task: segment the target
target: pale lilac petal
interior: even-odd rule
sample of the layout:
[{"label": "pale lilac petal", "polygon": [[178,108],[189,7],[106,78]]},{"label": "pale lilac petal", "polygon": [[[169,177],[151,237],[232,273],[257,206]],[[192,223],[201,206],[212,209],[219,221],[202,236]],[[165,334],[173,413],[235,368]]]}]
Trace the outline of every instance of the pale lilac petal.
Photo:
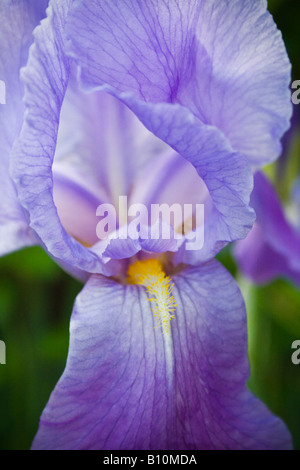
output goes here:
[{"label": "pale lilac petal", "polygon": [[135,181],[130,196],[130,204],[141,203],[145,204],[149,212],[151,211],[151,204],[167,204],[171,206],[178,203],[183,209],[185,204],[191,204],[194,206],[201,203],[209,205],[211,199],[207,188],[204,182],[197,173],[194,166],[181,156],[170,149],[163,155],[156,155],[142,167]]},{"label": "pale lilac petal", "polygon": [[[200,250],[193,250],[187,251],[183,245],[175,261],[193,264],[206,261],[211,258],[227,243],[231,241],[244,238],[251,227],[254,219],[254,211],[248,207],[249,198],[252,188],[252,176],[246,159],[242,156],[233,152],[228,142],[220,131],[215,128],[204,125],[185,108],[179,105],[161,104],[147,104],[137,100],[130,95],[122,95],[122,98],[152,133],[167,143],[180,155],[184,156],[194,167],[205,185],[205,189],[209,194],[205,194],[204,244]],[[201,191],[195,188],[200,204],[203,203],[203,195]],[[177,186],[170,183],[176,203]],[[171,191],[167,191],[164,197],[169,196]],[[151,196],[148,202],[153,202]],[[157,189],[161,188],[159,183]]]},{"label": "pale lilac petal", "polygon": [[[250,194],[252,189],[252,176],[246,158],[232,151],[229,143],[218,129],[204,125],[185,108],[179,105],[163,104],[148,104],[138,100],[130,95],[122,95],[122,98],[141,120],[150,131],[167,143],[180,155],[186,158],[194,167],[208,190],[209,194],[206,198],[208,213],[204,226],[204,245],[201,250],[191,251],[182,253],[181,261],[192,264],[205,261],[211,258],[228,242],[243,238],[253,224],[254,216],[253,210],[248,206]],[[203,203],[203,198],[199,195],[199,203]],[[173,192],[176,194],[176,184]]]},{"label": "pale lilac petal", "polygon": [[[128,195],[136,176],[146,162],[152,159],[154,155],[160,156],[168,146],[148,131],[131,111],[119,100],[104,92],[84,93],[79,87],[77,81],[77,71],[75,67],[71,74],[70,80],[62,106],[59,123],[58,138],[54,159],[53,172],[62,172],[78,182],[89,191],[93,188],[93,192],[102,198],[105,193],[105,201],[117,204],[118,196]],[[101,189],[102,195],[98,194]]]},{"label": "pale lilac petal", "polygon": [[53,187],[53,192],[54,202],[56,206],[61,223],[69,234],[86,246],[93,246],[98,240],[95,228],[98,221],[96,214],[97,207],[104,202],[90,191],[86,190],[72,180],[61,175],[54,174]]},{"label": "pale lilac petal", "polygon": [[267,0],[213,0],[203,0],[197,32],[197,38],[202,46],[198,49],[197,63],[191,105],[196,101],[196,108],[203,120],[220,128],[229,139],[234,149],[247,156],[254,167],[261,167],[280,156],[281,152],[280,138],[289,127],[292,113],[291,94],[289,87],[291,80],[291,67],[281,33],[277,28],[271,15],[267,10]]},{"label": "pale lilac petal", "polygon": [[42,415],[39,429],[33,444],[33,449],[106,449],[147,450],[222,449],[286,449],[291,447],[291,438],[283,423],[246,389],[246,384],[249,374],[247,355],[246,314],[242,298],[235,282],[217,262],[213,261],[201,267],[189,268],[174,277],[177,307],[169,336],[165,336],[160,328],[154,328],[155,322],[144,287],[122,285],[101,276],[92,276],[77,299],[72,316],[69,354],[66,368]]},{"label": "pale lilac petal", "polygon": [[23,113],[23,106],[22,102],[23,88],[19,78],[20,68],[26,64],[29,47],[33,40],[32,31],[45,14],[47,1],[43,0],[38,3],[32,0],[21,0],[17,2],[9,0],[1,2],[0,7],[1,26],[0,39],[0,80],[3,82],[1,86],[0,113],[0,184],[1,188],[0,211],[0,256],[14,250],[37,243],[38,239],[34,233],[29,227],[24,213],[18,201],[15,187],[10,177],[9,166],[11,147],[21,128]]},{"label": "pale lilac petal", "polygon": [[68,234],[61,224],[53,198],[53,181],[52,166],[56,145],[60,111],[70,75],[70,65],[63,52],[64,40],[64,27],[67,14],[71,1],[61,2],[57,0],[53,0],[47,12],[47,17],[35,31],[35,43],[31,49],[27,65],[23,72],[22,77],[25,84],[25,96],[26,116],[19,139],[15,144],[12,154],[12,173],[18,189],[18,195],[22,204],[29,214],[31,226],[39,236],[50,255],[61,262],[84,271],[93,272],[102,272],[102,265],[99,257]]},{"label": "pale lilac petal", "polygon": [[216,126],[226,135],[235,150],[246,155],[254,165],[260,166],[278,157],[281,149],[280,139],[289,126],[292,109],[290,88],[291,68],[281,35],[266,8],[268,3],[264,0],[197,0],[161,1],[153,0],[146,2],[120,0],[116,1],[78,0],[74,5],[68,24],[68,30],[71,41],[69,48],[70,54],[77,59],[82,67],[82,81],[89,88],[109,84],[117,93],[130,92],[139,100],[155,103],[160,102],[179,103],[190,108],[203,123]]},{"label": "pale lilac petal", "polygon": [[178,235],[177,238],[172,226],[163,222],[160,218],[153,225],[141,224],[137,227],[135,223],[131,229],[130,223],[112,233],[106,238],[98,243],[93,247],[93,251],[100,254],[103,259],[111,259],[113,260],[129,258],[140,252],[154,254],[168,252],[176,252],[184,241],[184,237]]}]

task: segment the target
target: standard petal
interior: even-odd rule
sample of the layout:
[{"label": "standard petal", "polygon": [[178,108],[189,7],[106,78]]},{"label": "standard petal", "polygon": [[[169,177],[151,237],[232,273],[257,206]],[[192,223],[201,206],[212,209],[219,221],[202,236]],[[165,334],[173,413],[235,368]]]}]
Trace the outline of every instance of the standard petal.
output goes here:
[{"label": "standard petal", "polygon": [[263,173],[257,172],[255,175],[255,183],[254,190],[251,197],[251,204],[255,210],[257,215],[257,219],[254,227],[245,239],[238,242],[235,248],[235,255],[241,269],[244,274],[255,282],[260,283],[268,282],[277,277],[287,277],[300,284],[300,234],[286,218],[282,205],[273,187]]},{"label": "standard petal", "polygon": [[[205,122],[210,123],[221,129],[229,139],[234,149],[247,156],[254,167],[260,167],[276,159],[282,153],[280,140],[285,131],[289,128],[292,112],[291,95],[289,87],[291,80],[291,66],[281,34],[267,8],[267,0],[203,0],[196,36],[203,48],[198,51],[196,73],[191,95]],[[197,78],[202,74],[202,79]]]},{"label": "standard petal", "polygon": [[122,285],[101,276],[93,275],[77,299],[72,316],[69,354],[65,370],[42,415],[39,429],[33,444],[33,449],[133,449],[174,450],[195,449],[284,449],[292,447],[290,437],[283,423],[245,388],[248,377],[246,318],[243,301],[237,285],[225,269],[214,261],[200,267],[189,268],[174,277],[177,308],[171,324],[171,333],[168,337],[158,328],[153,328],[155,323],[144,287]]},{"label": "standard petal", "polygon": [[29,47],[33,40],[32,31],[45,14],[46,7],[48,2],[44,0],[37,2],[33,0],[21,0],[17,2],[9,0],[0,3],[0,17],[6,19],[1,23],[0,40],[0,74],[1,86],[0,109],[0,184],[2,192],[0,202],[0,256],[24,246],[32,245],[37,242],[37,238],[29,227],[24,213],[18,201],[15,187],[10,177],[9,170],[9,160],[11,147],[21,128],[23,113],[23,106],[22,102],[23,88],[19,80],[20,68],[26,64]]},{"label": "standard petal", "polygon": [[263,0],[199,0],[159,1],[120,0],[116,1],[78,0],[74,4],[68,23],[68,30],[71,40],[69,47],[70,54],[77,59],[82,67],[82,78],[84,85],[90,88],[108,83],[117,93],[132,92],[137,99],[154,103],[160,102],[179,103],[190,108],[203,123],[216,126],[227,136],[235,150],[246,155],[255,166],[261,166],[279,156],[281,148],[280,139],[289,126],[292,109],[290,89],[290,65],[281,35],[267,9],[267,2]]},{"label": "standard petal", "polygon": [[[204,229],[204,244],[201,250],[181,251],[180,262],[195,264],[211,259],[227,242],[244,238],[252,226],[254,219],[254,211],[248,206],[253,183],[252,176],[247,159],[243,156],[232,151],[229,142],[217,128],[203,124],[186,108],[180,105],[164,104],[148,104],[135,99],[131,94],[120,96],[141,120],[147,128],[192,164],[205,184],[209,193],[207,211],[209,213],[205,220]],[[199,203],[204,202],[199,196]],[[174,187],[174,196],[176,193],[176,187]]]},{"label": "standard petal", "polygon": [[70,81],[62,105],[59,121],[58,139],[54,157],[53,172],[63,172],[89,190],[93,188],[96,195],[100,188],[106,195],[105,202],[111,202],[117,205],[119,196],[128,194],[135,177],[145,162],[152,159],[154,155],[160,156],[168,146],[147,130],[133,113],[119,100],[104,92],[85,93],[79,88],[77,80],[77,70],[75,66],[71,72]]},{"label": "standard petal", "polygon": [[53,187],[53,191],[54,201],[62,224],[69,234],[86,246],[91,246],[97,242],[98,240],[95,229],[97,222],[96,211],[99,204],[105,202],[98,197],[72,180],[56,173],[54,176]]},{"label": "standard petal", "polygon": [[[34,44],[23,77],[26,87],[25,102],[27,109],[27,116],[19,139],[13,153],[13,172],[21,202],[29,212],[31,225],[40,237],[51,255],[65,263],[88,272],[102,272],[101,260],[94,252],[81,245],[65,231],[61,224],[53,198],[53,180],[52,167],[59,124],[60,112],[70,78],[70,61],[65,55],[64,29],[71,2],[62,3],[54,0],[48,12],[48,17],[36,31]],[[230,144],[221,131],[214,127],[205,125],[186,108],[178,104],[150,104],[137,99],[131,94],[124,94],[117,97],[133,111],[151,133],[193,164],[206,186],[213,203],[206,226],[205,244],[202,250],[182,254],[178,262],[187,262],[196,263],[208,260],[228,242],[245,237],[253,222],[253,212],[248,206],[250,193],[252,189],[252,175],[246,158],[233,151]],[[113,91],[104,87],[104,90]]]}]

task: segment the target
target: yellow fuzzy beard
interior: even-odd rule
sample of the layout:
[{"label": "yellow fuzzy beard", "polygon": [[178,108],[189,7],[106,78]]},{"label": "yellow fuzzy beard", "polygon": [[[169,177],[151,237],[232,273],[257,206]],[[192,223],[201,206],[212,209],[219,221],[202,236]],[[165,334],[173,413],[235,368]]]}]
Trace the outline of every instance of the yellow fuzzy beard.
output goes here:
[{"label": "yellow fuzzy beard", "polygon": [[151,308],[154,316],[157,321],[156,327],[162,327],[164,331],[168,334],[170,329],[170,320],[175,317],[173,313],[176,309],[176,305],[172,293],[174,286],[171,282],[170,277],[166,276],[161,263],[158,259],[148,259],[150,260],[138,261],[129,266],[127,274],[129,283],[141,285],[145,287],[149,295],[148,299],[152,304]]}]

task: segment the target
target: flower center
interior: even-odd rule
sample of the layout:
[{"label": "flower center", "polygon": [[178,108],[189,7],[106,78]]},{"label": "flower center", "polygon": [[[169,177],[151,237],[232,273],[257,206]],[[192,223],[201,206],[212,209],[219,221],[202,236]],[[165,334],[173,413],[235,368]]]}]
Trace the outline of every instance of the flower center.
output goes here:
[{"label": "flower center", "polygon": [[148,299],[152,304],[151,308],[154,316],[157,321],[156,327],[162,327],[165,333],[169,333],[170,325],[170,321],[174,316],[173,312],[175,312],[176,308],[175,300],[172,293],[175,284],[171,284],[171,278],[167,276],[163,270],[162,263],[157,259],[148,259],[150,260],[138,261],[129,266],[127,274],[129,284],[137,284],[146,287],[149,297]]}]

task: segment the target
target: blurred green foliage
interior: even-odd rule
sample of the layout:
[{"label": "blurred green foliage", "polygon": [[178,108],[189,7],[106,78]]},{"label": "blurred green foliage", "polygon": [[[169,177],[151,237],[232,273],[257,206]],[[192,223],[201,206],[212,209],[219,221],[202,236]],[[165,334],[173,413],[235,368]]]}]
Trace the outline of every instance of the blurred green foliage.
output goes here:
[{"label": "blurred green foliage", "polygon": [[300,290],[287,280],[277,280],[265,286],[255,286],[240,276],[232,255],[232,247],[228,246],[216,257],[226,267],[237,280],[240,287],[246,304],[248,321],[248,345],[251,375],[248,385],[252,392],[256,394],[274,413],[282,418],[288,427],[292,434],[295,448],[300,450],[300,365],[294,365],[291,360],[291,356],[294,350],[290,348],[295,339],[300,339]]},{"label": "blurred green foliage", "polygon": [[45,253],[42,248],[34,247],[12,254],[0,259],[0,339],[6,342],[6,365],[0,365],[0,406],[1,410],[0,429],[0,449],[28,449],[36,432],[40,415],[48,399],[51,392],[64,369],[68,348],[68,340],[69,320],[75,298],[82,285],[63,272]]},{"label": "blurred green foliage", "polygon": [[[58,379],[63,371],[67,355],[69,321],[75,297],[81,289],[81,284],[66,274],[38,247],[23,250],[0,259],[0,339],[5,341],[7,348],[7,365],[0,365],[0,404],[1,408],[0,431],[0,449],[28,449],[37,429],[39,417]],[[300,339],[300,292],[291,284],[284,280],[278,280],[267,286],[255,287],[240,277],[231,253],[232,248],[228,247],[219,254],[218,258],[237,279],[243,292],[247,308],[249,336],[249,354],[252,374],[248,386],[277,414],[283,418],[293,435],[295,447],[300,449],[300,366],[293,365],[291,361],[291,344],[296,339]],[[299,30],[300,4],[299,0],[269,0],[269,9],[282,32],[293,67],[293,79],[300,79],[300,51]],[[291,182],[299,168],[300,152],[300,132],[292,146],[290,162],[287,173],[283,175],[284,185],[279,184],[280,193],[286,197]],[[269,174],[275,176],[276,170],[274,166],[268,169]]]},{"label": "blurred green foliage", "polygon": [[247,308],[249,331],[249,353],[252,372],[249,384],[251,390],[265,402],[273,412],[282,417],[292,434],[295,448],[300,449],[300,365],[294,365],[291,360],[292,351],[291,346],[295,339],[300,339],[300,292],[287,282],[278,280],[267,286],[256,288],[250,287],[247,295],[245,295]]}]

